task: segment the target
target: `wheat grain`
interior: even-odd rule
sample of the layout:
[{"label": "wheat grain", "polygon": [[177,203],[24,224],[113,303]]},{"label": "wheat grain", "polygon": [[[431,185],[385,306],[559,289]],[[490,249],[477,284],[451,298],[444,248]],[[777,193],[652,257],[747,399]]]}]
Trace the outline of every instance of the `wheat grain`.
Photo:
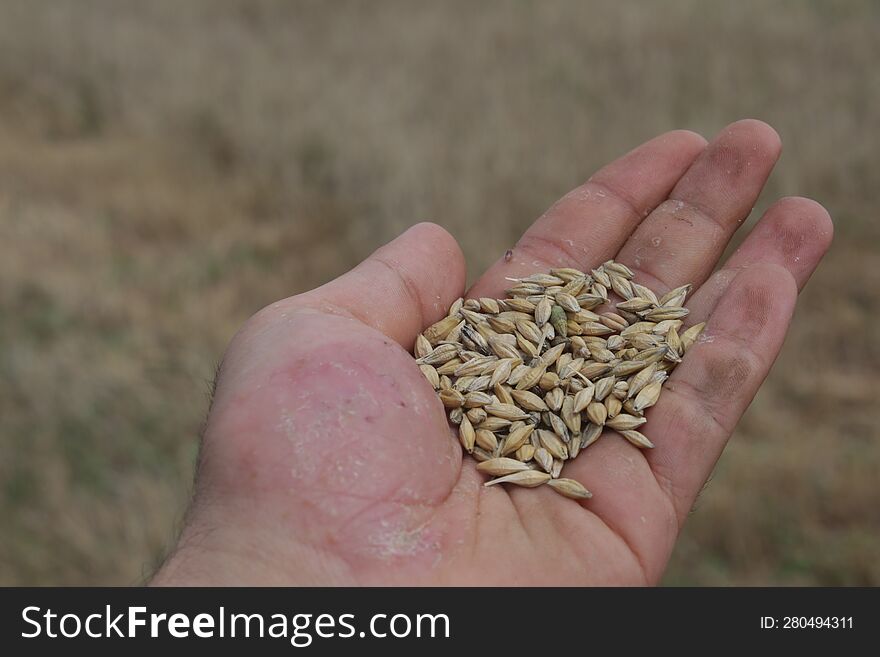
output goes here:
[{"label": "wheat grain", "polygon": [[472,408],[464,412],[474,426],[478,425],[486,419],[488,415],[482,408]]},{"label": "wheat grain", "polygon": [[567,497],[574,499],[587,499],[593,496],[582,484],[572,479],[564,478],[558,478],[545,482],[549,486],[559,493]]},{"label": "wheat grain", "polygon": [[523,471],[517,472],[485,482],[484,486],[490,486],[502,483],[511,483],[519,486],[528,487],[536,487],[545,483],[551,479],[551,474],[529,469]]},{"label": "wheat grain", "polygon": [[528,470],[529,466],[525,463],[519,460],[501,457],[491,459],[481,463],[476,466],[478,471],[494,476],[503,476],[523,471]]},{"label": "wheat grain", "polygon": [[[622,263],[608,261],[588,273],[572,268],[558,268],[511,281],[507,299],[457,299],[450,307],[447,316],[428,327],[415,341],[413,352],[421,372],[441,400],[464,448],[478,463],[477,470],[497,478],[486,482],[487,487],[501,482],[532,488],[546,483],[563,496],[586,500],[592,495],[579,482],[560,477],[564,462],[575,458],[601,437],[606,427],[643,450],[654,446],[639,429],[646,424],[645,410],[657,403],[668,375],[695,342],[706,324],[682,328],[689,311],[683,306],[692,286],[684,284],[659,296],[634,280],[634,273]],[[620,299],[616,304],[608,300],[611,291]]]},{"label": "wheat grain", "polygon": [[515,455],[518,460],[524,463],[526,463],[531,460],[532,460],[535,454],[536,450],[535,446],[531,444],[525,444],[516,451]]},{"label": "wheat grain", "polygon": [[607,408],[600,402],[594,401],[587,406],[586,413],[589,420],[594,424],[601,426],[603,426],[607,418]]},{"label": "wheat grain", "polygon": [[463,416],[459,424],[459,438],[462,445],[468,453],[472,453],[475,445],[475,431],[470,422],[467,416]]},{"label": "wheat grain", "polygon": [[[610,395],[605,399],[604,403],[607,413],[607,418],[613,418],[621,412],[622,408],[622,402],[616,395]],[[608,421],[605,423],[610,425]]]}]

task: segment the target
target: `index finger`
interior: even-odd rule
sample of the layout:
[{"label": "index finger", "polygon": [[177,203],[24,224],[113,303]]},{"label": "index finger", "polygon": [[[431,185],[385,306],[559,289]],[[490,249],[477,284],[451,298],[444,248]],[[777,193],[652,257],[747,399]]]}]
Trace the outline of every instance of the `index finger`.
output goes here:
[{"label": "index finger", "polygon": [[698,134],[683,129],[663,134],[645,143],[601,169],[584,184],[570,192],[556,203],[528,229],[506,257],[500,258],[472,287],[469,296],[499,297],[510,284],[506,279],[526,276],[555,267],[573,267],[589,269],[614,256],[633,230],[669,193],[705,147],[707,141]]}]

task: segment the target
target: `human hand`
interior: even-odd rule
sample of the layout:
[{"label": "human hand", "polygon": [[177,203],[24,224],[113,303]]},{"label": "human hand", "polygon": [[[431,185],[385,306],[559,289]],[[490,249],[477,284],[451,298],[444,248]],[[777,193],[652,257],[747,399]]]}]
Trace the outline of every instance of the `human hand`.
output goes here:
[{"label": "human hand", "polygon": [[465,264],[457,243],[441,227],[420,223],[375,253],[350,272],[318,289],[274,303],[252,317],[235,337],[224,357],[200,455],[195,493],[178,545],[152,582],[156,584],[587,585],[653,584],[660,580],[683,522],[739,419],[766,376],[782,344],[798,294],[831,242],[832,223],[825,209],[804,198],[783,198],[770,207],[736,252],[712,274],[729,239],[749,213],[781,151],[778,135],[764,123],[748,120],[729,125],[709,145],[697,134],[678,130],[653,139],[610,164],[560,200],[529,228],[507,258],[499,258],[466,295],[501,297],[508,277],[525,276],[554,267],[592,268],[611,257],[633,269],[637,280],[660,293],[687,282],[695,283],[687,324],[708,321],[702,336],[672,374],[657,405],[648,410],[646,430],[657,449],[642,451],[611,432],[566,466],[563,475],[584,482],[595,497],[579,503],[547,489],[483,488],[484,478],[462,451],[435,393],[409,354],[417,333],[443,316],[452,301],[464,294]]}]

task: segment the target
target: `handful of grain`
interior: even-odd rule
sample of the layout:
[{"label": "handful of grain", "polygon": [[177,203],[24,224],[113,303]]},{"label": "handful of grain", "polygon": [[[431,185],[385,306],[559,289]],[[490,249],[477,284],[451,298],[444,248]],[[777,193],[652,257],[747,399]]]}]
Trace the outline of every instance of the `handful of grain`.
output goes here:
[{"label": "handful of grain", "polygon": [[[484,485],[508,483],[531,488],[546,484],[567,498],[584,499],[592,495],[580,482],[559,477],[564,464],[598,440],[607,426],[641,449],[654,446],[641,431],[646,409],[657,403],[663,383],[704,327],[704,322],[679,332],[689,311],[682,305],[692,285],[683,285],[658,298],[653,291],[632,281],[634,273],[622,264],[609,261],[588,273],[565,267],[514,280],[506,299],[457,299],[446,317],[428,328],[416,339],[415,354],[419,367],[438,394],[458,432],[462,447],[478,461],[478,470],[495,477]],[[612,292],[620,298],[615,311],[604,311]]]}]

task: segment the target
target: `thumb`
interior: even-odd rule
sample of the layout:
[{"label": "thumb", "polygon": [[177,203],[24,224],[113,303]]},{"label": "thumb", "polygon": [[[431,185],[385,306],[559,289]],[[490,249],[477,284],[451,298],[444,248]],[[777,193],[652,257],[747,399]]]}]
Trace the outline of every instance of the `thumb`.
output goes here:
[{"label": "thumb", "polygon": [[[437,541],[427,539],[423,529],[458,481],[461,451],[448,428],[443,407],[410,356],[405,353],[423,327],[441,318],[450,304],[464,289],[464,260],[456,241],[437,225],[419,224],[377,251],[350,272],[316,290],[272,304],[250,319],[234,338],[222,360],[214,402],[205,429],[194,499],[180,544],[237,555],[250,562],[256,552],[261,560],[296,569],[303,553],[321,555],[322,568],[367,570],[384,567],[391,558],[422,569],[435,558]],[[302,574],[288,572],[291,582]]]},{"label": "thumb", "polygon": [[455,239],[440,226],[430,223],[421,223],[412,227],[391,242],[380,248],[349,272],[323,286],[294,298],[296,306],[310,307],[329,313],[350,316],[384,333],[407,349],[411,347],[416,335],[427,326],[442,318],[453,301],[463,293],[466,278],[464,257]]}]

